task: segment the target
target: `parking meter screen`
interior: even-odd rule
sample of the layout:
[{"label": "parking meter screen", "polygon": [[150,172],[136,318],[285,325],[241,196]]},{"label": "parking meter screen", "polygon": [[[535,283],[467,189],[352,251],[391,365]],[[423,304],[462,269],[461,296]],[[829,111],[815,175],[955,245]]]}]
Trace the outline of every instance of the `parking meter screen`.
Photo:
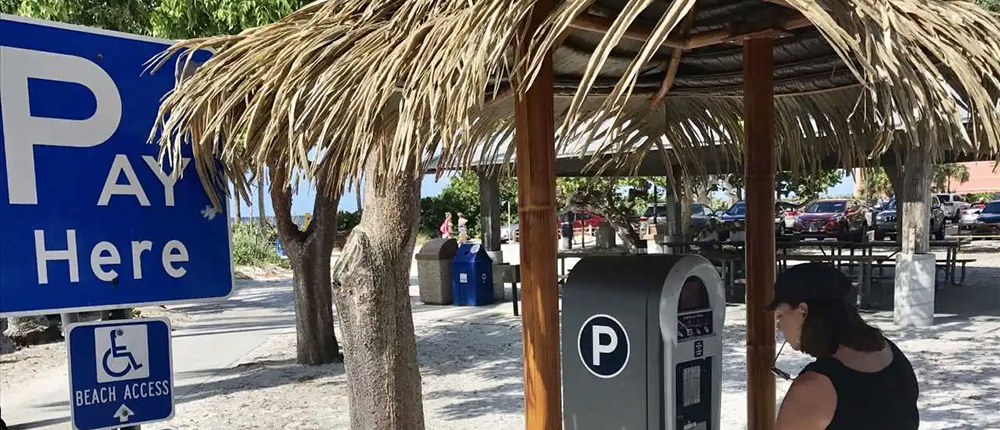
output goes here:
[{"label": "parking meter screen", "polygon": [[710,307],[709,296],[704,283],[699,277],[691,276],[686,279],[681,291],[680,297],[678,303],[678,312],[680,313],[703,309],[707,309]]}]

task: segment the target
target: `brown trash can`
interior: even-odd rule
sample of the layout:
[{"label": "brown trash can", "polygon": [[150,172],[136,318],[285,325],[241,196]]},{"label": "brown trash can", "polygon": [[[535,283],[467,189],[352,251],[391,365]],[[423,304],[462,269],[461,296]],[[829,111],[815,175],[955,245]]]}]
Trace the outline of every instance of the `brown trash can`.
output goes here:
[{"label": "brown trash can", "polygon": [[444,305],[452,303],[452,275],[451,264],[459,246],[455,239],[445,239],[441,238],[428,241],[420,250],[415,257],[417,264],[419,295],[422,303]]}]

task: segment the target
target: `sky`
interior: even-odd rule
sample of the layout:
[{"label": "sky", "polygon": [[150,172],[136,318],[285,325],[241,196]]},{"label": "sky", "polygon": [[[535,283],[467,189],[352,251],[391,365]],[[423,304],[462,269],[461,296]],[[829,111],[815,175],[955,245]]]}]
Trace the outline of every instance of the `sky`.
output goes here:
[{"label": "sky", "polygon": [[[315,198],[315,187],[311,185],[300,187],[299,192],[293,196],[292,207],[292,215],[297,216],[313,212],[313,202]],[[434,196],[438,195],[448,185],[449,177],[443,177],[440,182],[436,181],[434,175],[425,175],[422,182],[421,191],[421,197]],[[338,211],[354,212],[357,210],[356,193],[353,191],[343,195],[339,202]],[[269,196],[265,194],[265,201],[266,213],[269,217],[274,215]],[[242,202],[241,216],[246,217],[250,216],[251,212],[251,208],[244,202]],[[256,188],[253,188],[251,195],[253,202],[256,202]],[[252,208],[253,214],[255,217],[258,213],[256,208]]]},{"label": "sky", "polygon": [[[301,187],[299,193],[293,196],[292,209],[292,215],[297,216],[313,212],[313,203],[315,196],[315,186]],[[450,177],[442,177],[438,182],[433,175],[425,175],[422,182],[421,197],[435,196],[439,195],[449,182]],[[849,195],[853,193],[854,179],[846,173],[841,183],[827,190],[826,195],[837,196]],[[355,192],[352,191],[341,197],[338,208],[339,211],[355,212],[357,208]],[[257,215],[257,208],[252,209],[243,201],[241,212],[242,216],[249,217],[251,213]],[[270,217],[274,215],[269,196],[265,195],[266,214]],[[254,189],[251,195],[256,202],[256,190]]]}]

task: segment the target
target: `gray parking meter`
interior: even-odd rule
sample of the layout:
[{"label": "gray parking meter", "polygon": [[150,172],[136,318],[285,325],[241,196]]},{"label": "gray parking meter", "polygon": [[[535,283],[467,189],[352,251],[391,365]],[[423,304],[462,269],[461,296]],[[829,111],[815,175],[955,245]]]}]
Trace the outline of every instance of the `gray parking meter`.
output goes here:
[{"label": "gray parking meter", "polygon": [[718,430],[720,425],[722,340],[725,311],[724,290],[717,270],[705,258],[689,255],[593,256],[579,261],[570,274],[563,292],[561,334],[563,381],[564,427],[568,430]]}]

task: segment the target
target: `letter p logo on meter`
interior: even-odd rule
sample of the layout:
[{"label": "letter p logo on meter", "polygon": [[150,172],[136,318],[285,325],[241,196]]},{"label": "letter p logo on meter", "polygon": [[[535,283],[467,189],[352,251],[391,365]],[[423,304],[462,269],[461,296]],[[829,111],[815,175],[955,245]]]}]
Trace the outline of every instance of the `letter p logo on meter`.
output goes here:
[{"label": "letter p logo on meter", "polygon": [[598,314],[590,317],[582,324],[578,337],[578,351],[581,359],[588,371],[599,378],[613,378],[623,371],[629,359],[630,348],[628,335],[621,323],[612,316],[604,314]]}]

